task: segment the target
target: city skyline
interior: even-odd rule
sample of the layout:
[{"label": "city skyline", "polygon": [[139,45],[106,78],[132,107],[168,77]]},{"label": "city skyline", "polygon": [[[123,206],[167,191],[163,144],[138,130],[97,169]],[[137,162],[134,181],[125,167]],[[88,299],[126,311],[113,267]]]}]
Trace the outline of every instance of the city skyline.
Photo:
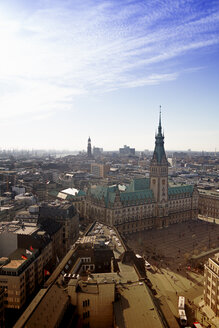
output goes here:
[{"label": "city skyline", "polygon": [[86,150],[87,140],[90,134],[92,145],[107,150],[115,150],[126,144],[139,150],[154,149],[154,135],[158,125],[159,107],[162,104],[162,124],[165,135],[165,150],[219,151],[219,120],[218,101],[219,69],[218,64],[219,36],[219,4],[215,2],[197,1],[160,1],[96,1],[92,0],[80,1],[18,1],[12,0],[0,5],[2,51],[0,55],[1,86],[0,91],[0,149],[53,149]]}]

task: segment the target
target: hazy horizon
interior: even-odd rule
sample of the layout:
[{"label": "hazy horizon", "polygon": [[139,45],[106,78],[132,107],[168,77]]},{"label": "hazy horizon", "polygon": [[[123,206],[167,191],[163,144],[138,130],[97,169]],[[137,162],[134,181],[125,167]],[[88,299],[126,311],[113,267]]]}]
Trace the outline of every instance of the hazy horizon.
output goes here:
[{"label": "hazy horizon", "polygon": [[[55,152],[62,153],[67,152],[78,153],[82,152],[87,153],[87,149],[55,149],[37,148],[27,149],[29,148],[19,149],[14,148],[2,149],[0,147],[0,153],[5,152],[3,151],[10,152],[36,152]],[[215,149],[217,150],[208,151],[203,149],[204,150],[182,149],[166,149],[164,150],[168,153],[173,152],[180,152],[203,153],[214,153],[219,154],[219,150]],[[149,152],[151,153],[155,150],[153,149],[135,149],[135,152],[139,153],[140,152]],[[123,148],[123,146],[122,146],[117,149],[104,149],[103,147],[103,153],[110,152],[119,152],[119,148]],[[129,147],[131,148],[135,148],[134,145],[133,147]],[[92,151],[93,153],[93,148]]]}]

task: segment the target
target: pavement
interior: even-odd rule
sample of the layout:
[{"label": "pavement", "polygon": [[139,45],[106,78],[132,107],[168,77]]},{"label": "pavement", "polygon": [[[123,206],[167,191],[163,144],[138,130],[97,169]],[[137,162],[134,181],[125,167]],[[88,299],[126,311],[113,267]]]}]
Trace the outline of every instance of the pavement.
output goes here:
[{"label": "pavement", "polygon": [[[211,310],[204,306],[203,297],[203,272],[194,268],[188,271],[189,261],[191,256],[213,248],[218,245],[218,241],[219,225],[199,220],[173,225],[161,230],[154,230],[139,232],[127,237],[128,245],[137,253],[143,256],[152,266],[152,270],[147,272],[148,277],[157,293],[156,297],[159,299],[164,296],[169,308],[178,321],[178,299],[179,295],[185,296],[186,300],[186,312],[188,320],[188,325],[192,326],[194,321],[199,321],[205,327],[219,328],[218,318],[213,315]],[[164,312],[165,316],[170,314]],[[161,310],[165,311],[165,308]]]},{"label": "pavement", "polygon": [[[153,287],[157,292],[156,297],[159,299],[165,296],[165,299],[171,311],[174,315],[178,321],[178,297],[183,295],[186,299],[186,312],[188,320],[188,325],[192,325],[194,321],[199,321],[205,327],[219,328],[219,318],[216,318],[210,308],[204,307],[203,296],[203,276],[200,274],[192,273],[188,273],[188,278],[175,273],[168,268],[164,269],[157,269],[157,267],[153,266],[151,271],[148,270],[147,275],[153,285]],[[165,309],[161,309],[164,311],[164,315],[168,317],[170,313],[165,313]]]}]

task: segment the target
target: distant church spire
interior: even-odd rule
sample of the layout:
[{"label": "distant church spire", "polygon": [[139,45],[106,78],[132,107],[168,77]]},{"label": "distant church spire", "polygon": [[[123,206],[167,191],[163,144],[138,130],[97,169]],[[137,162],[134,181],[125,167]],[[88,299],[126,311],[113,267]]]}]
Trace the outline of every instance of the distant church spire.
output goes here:
[{"label": "distant church spire", "polygon": [[91,158],[92,157],[91,148],[91,142],[90,135],[88,139],[87,153],[88,158]]}]

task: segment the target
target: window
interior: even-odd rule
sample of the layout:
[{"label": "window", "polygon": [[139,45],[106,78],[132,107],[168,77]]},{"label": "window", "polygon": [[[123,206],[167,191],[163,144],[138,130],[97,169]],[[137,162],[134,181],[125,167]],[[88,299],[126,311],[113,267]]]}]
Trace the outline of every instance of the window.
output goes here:
[{"label": "window", "polygon": [[83,319],[89,318],[90,314],[90,313],[91,312],[87,311],[83,313]]},{"label": "window", "polygon": [[[89,299],[84,301],[83,302],[83,307],[86,307],[90,305]],[[88,312],[89,312],[89,311],[88,310]]]}]

